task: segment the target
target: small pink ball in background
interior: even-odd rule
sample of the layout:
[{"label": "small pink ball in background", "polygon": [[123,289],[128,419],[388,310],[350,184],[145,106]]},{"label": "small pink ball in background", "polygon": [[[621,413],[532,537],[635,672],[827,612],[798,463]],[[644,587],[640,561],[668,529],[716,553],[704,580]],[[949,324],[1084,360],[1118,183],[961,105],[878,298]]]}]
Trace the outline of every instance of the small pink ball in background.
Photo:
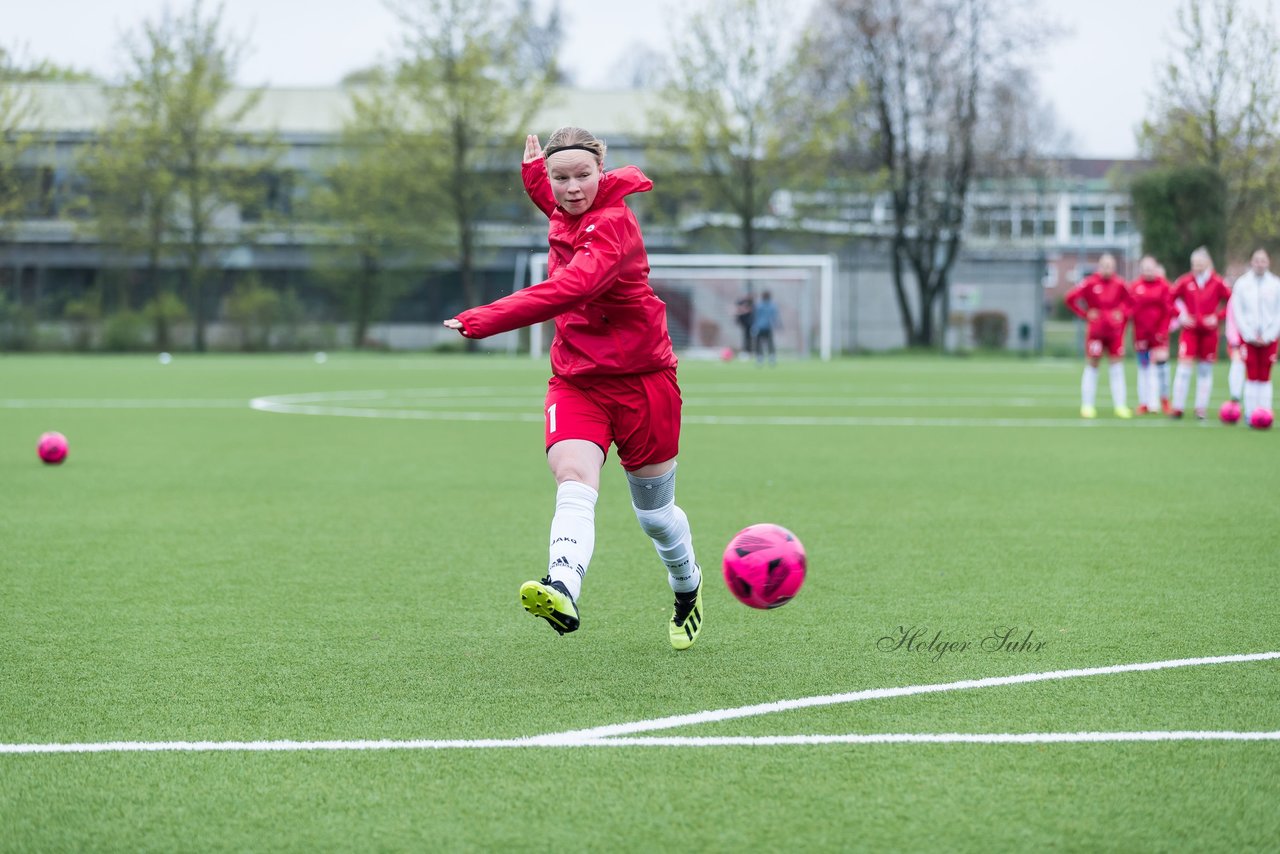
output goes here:
[{"label": "small pink ball in background", "polygon": [[721,352],[720,355],[721,360],[727,362],[733,361],[735,354],[734,350],[730,347],[724,347]]},{"label": "small pink ball in background", "polygon": [[1236,424],[1240,419],[1242,414],[1240,405],[1237,401],[1231,400],[1227,400],[1222,405],[1219,412],[1220,420],[1225,424]]},{"label": "small pink ball in background", "polygon": [[1274,418],[1271,410],[1262,408],[1258,408],[1253,411],[1250,418],[1250,426],[1255,429],[1264,430],[1268,429],[1272,426]]},{"label": "small pink ball in background", "polygon": [[58,432],[46,432],[40,436],[37,447],[38,453],[42,461],[52,465],[61,464],[66,458],[68,451],[68,444],[65,436]]}]

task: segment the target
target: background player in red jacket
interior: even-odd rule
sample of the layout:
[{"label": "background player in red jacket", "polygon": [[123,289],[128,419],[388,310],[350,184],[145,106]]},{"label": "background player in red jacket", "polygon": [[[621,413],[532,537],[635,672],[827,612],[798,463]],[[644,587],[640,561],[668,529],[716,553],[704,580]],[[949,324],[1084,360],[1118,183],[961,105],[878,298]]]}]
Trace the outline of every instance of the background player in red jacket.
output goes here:
[{"label": "background player in red jacket", "polygon": [[558,485],[546,577],[523,584],[519,595],[526,610],[546,620],[562,636],[581,625],[577,602],[594,547],[594,516],[601,470],[612,443],[626,472],[635,513],[666,567],[676,603],[667,633],[673,648],[686,649],[696,640],[702,624],[701,574],[695,559],[687,516],[673,501],[682,403],[664,305],[649,286],[647,255],[636,219],[624,201],[626,195],[650,190],[653,183],[632,165],[604,173],[605,144],[581,128],[560,128],[551,137],[544,152],[536,136],[527,136],[522,172],[527,194],[550,219],[548,279],[486,305],[467,310],[443,323],[470,338],[481,338],[555,318],[556,336],[551,348],[552,372],[544,408],[546,458]]},{"label": "background player in red jacket", "polygon": [[1129,285],[1133,306],[1134,345],[1138,363],[1138,415],[1168,409],[1167,395],[1159,380],[1159,371],[1166,370],[1169,357],[1169,326],[1174,314],[1171,286],[1161,273],[1158,262],[1151,256],[1145,256],[1140,260],[1139,277]]},{"label": "background player in red jacket", "polygon": [[1213,383],[1213,366],[1217,356],[1220,325],[1225,316],[1225,306],[1231,295],[1228,287],[1214,270],[1211,255],[1205,247],[1200,247],[1191,254],[1191,271],[1179,277],[1174,286],[1173,298],[1182,302],[1178,354],[1179,362],[1174,383],[1171,417],[1182,418],[1190,385],[1192,363],[1197,362],[1195,410],[1198,419],[1206,419]]},{"label": "background player in red jacket", "polygon": [[1124,335],[1131,306],[1131,298],[1123,280],[1117,276],[1115,258],[1108,253],[1100,257],[1097,271],[1088,276],[1066,294],[1065,301],[1069,309],[1087,322],[1086,341],[1086,364],[1083,371],[1081,389],[1082,398],[1081,417],[1092,419],[1097,415],[1095,404],[1099,365],[1104,352],[1110,357],[1109,382],[1115,414],[1120,418],[1129,418],[1133,415],[1126,405],[1126,386],[1123,365]]}]

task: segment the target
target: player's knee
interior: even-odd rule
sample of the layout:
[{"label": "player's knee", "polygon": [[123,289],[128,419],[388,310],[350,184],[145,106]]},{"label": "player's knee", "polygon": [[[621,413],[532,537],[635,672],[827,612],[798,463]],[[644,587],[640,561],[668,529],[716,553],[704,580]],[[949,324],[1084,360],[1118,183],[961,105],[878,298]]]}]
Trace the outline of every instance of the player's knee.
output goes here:
[{"label": "player's knee", "polygon": [[632,498],[633,509],[642,528],[651,538],[663,538],[679,527],[684,515],[674,502],[676,468],[674,466],[663,475],[650,478],[638,477],[628,472],[627,476]]},{"label": "player's knee", "polygon": [[678,506],[673,503],[655,510],[646,510],[633,506],[641,528],[650,538],[660,540],[669,539],[681,529],[681,522],[686,518]]}]

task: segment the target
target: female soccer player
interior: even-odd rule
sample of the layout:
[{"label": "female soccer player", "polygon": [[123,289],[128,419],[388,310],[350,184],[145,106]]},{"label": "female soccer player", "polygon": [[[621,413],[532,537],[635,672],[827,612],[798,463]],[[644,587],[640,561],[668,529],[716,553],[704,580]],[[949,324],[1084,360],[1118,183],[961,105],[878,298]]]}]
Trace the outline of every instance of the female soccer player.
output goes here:
[{"label": "female soccer player", "polygon": [[1247,377],[1244,389],[1244,419],[1249,422],[1254,410],[1264,409],[1270,411],[1272,407],[1271,369],[1277,357],[1277,341],[1280,337],[1280,278],[1269,272],[1270,259],[1266,250],[1258,249],[1251,258],[1251,269],[1236,280],[1230,304],[1243,345]]},{"label": "female soccer player", "polygon": [[1158,411],[1168,403],[1159,384],[1159,372],[1166,364],[1169,357],[1169,325],[1174,313],[1170,284],[1159,272],[1160,266],[1152,256],[1144,256],[1140,262],[1140,277],[1129,285],[1133,306],[1134,344],[1138,362],[1138,415]]},{"label": "female soccer player", "polygon": [[1171,417],[1181,419],[1190,385],[1192,363],[1198,361],[1195,406],[1195,414],[1200,421],[1206,419],[1213,382],[1213,365],[1217,358],[1219,325],[1225,316],[1225,304],[1232,294],[1214,268],[1212,258],[1206,247],[1200,247],[1191,254],[1191,271],[1181,276],[1174,285],[1173,294],[1175,301],[1181,300],[1184,308],[1178,320],[1181,327],[1178,352],[1179,364],[1175,375]]},{"label": "female soccer player", "polygon": [[1068,308],[1088,323],[1086,335],[1086,363],[1082,377],[1082,396],[1081,417],[1091,419],[1097,416],[1095,405],[1099,365],[1104,351],[1110,356],[1109,384],[1116,418],[1131,419],[1132,412],[1126,405],[1126,386],[1123,366],[1124,334],[1132,304],[1131,296],[1122,279],[1116,275],[1116,260],[1110,253],[1100,256],[1097,272],[1087,277],[1065,295],[1065,302]]},{"label": "female soccer player", "polygon": [[649,286],[647,255],[637,221],[623,200],[628,194],[650,191],[653,183],[634,165],[604,172],[605,143],[584,130],[567,126],[553,133],[544,151],[536,135],[527,136],[522,171],[529,198],[550,218],[548,279],[484,306],[470,309],[443,323],[468,338],[478,339],[555,318],[556,336],[551,348],[552,375],[545,400],[545,443],[548,463],[558,485],[547,576],[521,585],[520,596],[526,611],[547,621],[561,636],[580,627],[577,598],[595,546],[594,517],[601,471],[610,443],[615,444],[629,483],[634,511],[665,565],[676,602],[667,633],[674,649],[687,649],[697,639],[703,620],[700,571],[695,559],[687,515],[673,502],[682,401],[676,377],[676,361],[666,324],[665,305]]}]

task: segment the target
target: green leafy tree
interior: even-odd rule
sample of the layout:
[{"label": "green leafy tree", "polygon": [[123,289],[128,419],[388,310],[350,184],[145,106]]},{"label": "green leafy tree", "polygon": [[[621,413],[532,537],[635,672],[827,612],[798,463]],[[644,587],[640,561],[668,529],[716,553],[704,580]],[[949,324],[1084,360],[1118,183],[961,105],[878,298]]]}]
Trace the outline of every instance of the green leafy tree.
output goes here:
[{"label": "green leafy tree", "polygon": [[13,54],[0,49],[0,243],[11,239],[17,223],[32,199],[32,195],[36,188],[29,169],[23,169],[23,161],[29,157],[39,143],[35,128],[38,119],[36,107],[27,89],[21,85],[26,73]]},{"label": "green leafy tree", "polygon": [[19,58],[16,51],[8,50],[0,45],[0,72],[5,79],[17,82],[97,83],[103,82],[95,74],[69,66],[62,66],[47,60],[38,60],[24,63]]},{"label": "green leafy tree", "polygon": [[322,223],[325,248],[319,251],[321,279],[336,297],[352,327],[352,346],[365,347],[370,326],[384,315],[391,303],[411,284],[413,273],[446,251],[438,236],[449,227],[435,204],[435,196],[414,166],[431,160],[430,140],[421,134],[406,132],[399,122],[396,100],[386,98],[384,90],[374,89],[366,93],[353,95],[353,114],[343,133],[339,157],[310,196],[310,218]]},{"label": "green leafy tree", "polygon": [[125,39],[126,68],[122,84],[111,91],[110,118],[99,143],[87,153],[83,167],[90,183],[93,226],[103,242],[116,247],[123,261],[143,255],[149,285],[158,293],[163,291],[162,267],[169,261],[177,268],[194,319],[194,346],[205,350],[210,308],[206,288],[223,252],[254,237],[239,217],[242,210],[259,204],[280,151],[272,138],[251,138],[240,129],[261,98],[261,91],[236,92],[234,82],[245,45],[224,31],[221,6],[206,16],[203,3],[198,0],[177,15],[167,10]]},{"label": "green leafy tree", "polygon": [[1135,215],[1142,234],[1144,252],[1153,255],[1172,273],[1186,269],[1191,253],[1200,246],[1207,246],[1215,257],[1222,257],[1227,237],[1227,190],[1225,182],[1217,171],[1207,166],[1186,166],[1150,170],[1133,179],[1131,186]]},{"label": "green leafy tree", "polygon": [[402,50],[390,69],[388,85],[381,94],[395,121],[386,131],[395,151],[410,159],[404,164],[421,182],[405,189],[416,196],[421,188],[423,203],[430,206],[429,221],[439,216],[448,249],[446,256],[458,269],[464,302],[473,306],[484,298],[477,275],[478,225],[489,209],[510,194],[512,164],[519,155],[520,142],[557,72],[553,58],[555,40],[547,32],[557,25],[555,16],[543,24],[536,18],[530,3],[505,0],[394,0],[390,5],[404,27]]},{"label": "green leafy tree", "polygon": [[[805,145],[804,124],[793,125],[784,120],[794,95],[791,85],[792,53],[787,49],[785,37],[790,10],[782,0],[717,0],[697,10],[675,27],[670,67],[652,118],[657,129],[654,162],[695,176],[692,188],[700,206],[712,210],[728,210],[737,219],[739,251],[752,255],[759,250],[758,220],[767,214],[772,193],[785,184]],[[688,164],[667,163],[673,142]]]},{"label": "green leafy tree", "polygon": [[1184,0],[1178,11],[1176,33],[1167,53],[1169,57],[1150,115],[1139,132],[1143,152],[1165,167],[1203,166],[1218,172],[1224,185],[1227,226],[1226,248],[1233,253],[1248,253],[1261,240],[1271,238],[1280,230],[1280,208],[1276,207],[1274,191],[1280,183],[1280,148],[1275,131],[1280,115],[1280,84],[1274,45],[1276,22],[1269,16],[1251,14],[1240,0]]}]

